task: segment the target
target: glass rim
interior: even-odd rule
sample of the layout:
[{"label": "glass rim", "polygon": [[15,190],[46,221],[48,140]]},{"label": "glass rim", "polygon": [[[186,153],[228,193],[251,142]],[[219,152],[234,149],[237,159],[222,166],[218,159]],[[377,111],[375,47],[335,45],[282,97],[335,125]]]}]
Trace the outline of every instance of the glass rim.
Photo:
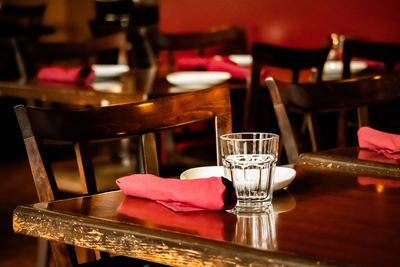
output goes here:
[{"label": "glass rim", "polygon": [[[221,135],[220,138],[222,140],[241,141],[263,140],[268,140],[279,139],[279,135],[274,133],[262,132],[240,132],[236,133],[229,133]],[[240,135],[247,135],[260,135],[260,138],[255,139],[253,138],[234,138],[231,136]],[[262,135],[266,135],[265,137],[261,137]]]}]

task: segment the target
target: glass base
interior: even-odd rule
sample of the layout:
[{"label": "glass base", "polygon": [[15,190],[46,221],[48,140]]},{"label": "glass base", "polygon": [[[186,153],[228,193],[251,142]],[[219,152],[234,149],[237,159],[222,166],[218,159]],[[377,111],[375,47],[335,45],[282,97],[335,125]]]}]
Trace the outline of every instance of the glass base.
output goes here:
[{"label": "glass base", "polygon": [[244,200],[238,199],[237,205],[231,211],[235,213],[240,212],[268,212],[272,209],[272,204],[271,200],[258,201],[256,200]]}]

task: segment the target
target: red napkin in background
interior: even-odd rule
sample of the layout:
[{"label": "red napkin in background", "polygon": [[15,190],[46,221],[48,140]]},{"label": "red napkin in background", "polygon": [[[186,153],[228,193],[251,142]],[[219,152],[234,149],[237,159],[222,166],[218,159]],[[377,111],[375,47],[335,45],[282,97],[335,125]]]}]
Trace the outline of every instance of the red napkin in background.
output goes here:
[{"label": "red napkin in background", "polygon": [[246,80],[247,78],[250,74],[250,70],[248,67],[240,66],[226,58],[216,56],[208,62],[207,67],[206,67],[208,71],[224,71],[229,73],[232,75],[232,79],[241,80]]},{"label": "red napkin in background", "polygon": [[192,71],[196,70],[217,71],[222,71],[230,73],[232,75],[232,79],[239,80],[243,80],[245,81],[250,74],[250,68],[238,65],[232,61],[228,57],[218,56],[212,57],[181,57],[177,59],[177,69],[180,71]]},{"label": "red napkin in background", "polygon": [[136,219],[147,226],[152,226],[156,227],[161,226],[173,229],[179,229],[190,233],[194,233],[202,237],[211,238],[217,240],[232,240],[232,236],[235,232],[237,217],[236,215],[228,212],[206,211],[202,211],[186,213],[177,213],[172,211],[153,201],[145,199],[129,197],[126,197],[121,203],[117,210],[121,214]]},{"label": "red napkin in background", "polygon": [[358,61],[364,61],[367,65],[367,69],[373,70],[376,71],[384,71],[385,69],[385,64],[382,62],[373,60],[369,60],[361,58],[358,58],[356,57],[351,60]]},{"label": "red napkin in background", "polygon": [[394,159],[400,159],[400,135],[388,133],[376,130],[369,127],[361,127],[358,131],[358,137],[359,147],[371,150],[382,154],[386,157]]},{"label": "red napkin in background", "polygon": [[184,56],[186,57],[181,57],[177,58],[176,62],[177,70],[182,71],[189,71],[194,70],[192,71],[199,70],[206,70],[206,67],[208,63],[211,59],[211,57],[195,57],[197,56],[190,57]]},{"label": "red napkin in background", "polygon": [[214,177],[198,179],[185,180],[161,178],[150,174],[136,174],[128,176],[122,177],[115,181],[125,195],[154,200],[167,207],[177,212],[182,211],[213,210],[221,210],[232,209],[236,204],[236,194],[232,184],[229,180],[221,177]]},{"label": "red napkin in background", "polygon": [[95,74],[93,69],[90,67],[74,67],[66,68],[55,66],[51,66],[49,67],[45,67],[39,70],[37,77],[40,80],[56,82],[73,83],[79,83],[83,84],[93,82]]}]

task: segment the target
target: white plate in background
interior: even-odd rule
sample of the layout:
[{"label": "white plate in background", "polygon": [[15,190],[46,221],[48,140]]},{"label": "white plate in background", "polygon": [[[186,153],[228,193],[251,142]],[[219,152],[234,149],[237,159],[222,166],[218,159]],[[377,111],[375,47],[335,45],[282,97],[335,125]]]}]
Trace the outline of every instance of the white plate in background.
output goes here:
[{"label": "white plate in background", "polygon": [[180,72],[174,72],[167,75],[166,78],[168,82],[176,86],[181,87],[197,89],[206,88],[206,87],[222,83],[230,79],[231,78],[231,74],[227,72],[207,71],[184,71]]},{"label": "white plate in background", "polygon": [[92,67],[95,73],[95,77],[104,78],[117,77],[124,73],[128,72],[129,71],[129,67],[128,65],[116,64],[93,64]]},{"label": "white plate in background", "polygon": [[[338,60],[328,60],[330,61],[326,61],[323,70],[323,77],[329,79],[340,79],[342,75],[343,67],[343,62]],[[351,73],[356,73],[360,72],[368,67],[367,63],[363,61],[351,61],[350,63],[350,67]]]},{"label": "white plate in background", "polygon": [[105,80],[103,81],[96,81],[91,84],[94,89],[98,91],[104,91],[118,93],[122,92],[122,83],[119,81],[113,81]]},{"label": "white plate in background", "polygon": [[241,66],[249,66],[251,65],[253,60],[252,61],[252,56],[247,54],[236,54],[234,55],[230,55],[229,58],[231,61]]},{"label": "white plate in background", "polygon": [[[214,176],[218,177],[220,176],[224,176],[223,166],[206,166],[204,167],[198,167],[189,169],[185,171],[180,175],[180,179],[193,179],[206,178]],[[276,191],[281,189],[287,186],[292,182],[296,175],[296,171],[294,169],[290,168],[277,166],[275,170],[274,185],[273,189]]]}]

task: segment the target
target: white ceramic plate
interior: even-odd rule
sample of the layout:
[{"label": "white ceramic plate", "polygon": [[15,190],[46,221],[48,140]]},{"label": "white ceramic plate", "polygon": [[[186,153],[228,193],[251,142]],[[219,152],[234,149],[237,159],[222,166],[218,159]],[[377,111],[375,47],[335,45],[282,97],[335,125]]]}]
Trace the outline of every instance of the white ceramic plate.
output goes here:
[{"label": "white ceramic plate", "polygon": [[243,54],[238,54],[234,55],[230,55],[229,58],[232,61],[241,66],[250,66],[252,63],[252,57],[251,55]]},{"label": "white ceramic plate", "polygon": [[176,72],[168,74],[166,78],[168,82],[176,86],[197,89],[199,89],[225,82],[226,81],[231,78],[231,74],[227,72],[202,71],[201,71],[184,71],[180,72]]},{"label": "white ceramic plate", "polygon": [[116,65],[110,64],[111,65],[105,64],[94,64],[96,65],[92,65],[92,67],[95,73],[95,77],[103,78],[116,77],[117,77],[124,73],[129,71],[129,66],[127,65],[122,65],[114,64]]},{"label": "white ceramic plate", "polygon": [[[180,179],[194,179],[210,177],[215,176],[224,176],[223,166],[207,166],[205,167],[198,167],[189,169],[185,171],[180,175]],[[274,184],[274,191],[279,190],[287,186],[292,182],[296,175],[296,171],[294,169],[285,167],[276,167],[275,171]]]}]

